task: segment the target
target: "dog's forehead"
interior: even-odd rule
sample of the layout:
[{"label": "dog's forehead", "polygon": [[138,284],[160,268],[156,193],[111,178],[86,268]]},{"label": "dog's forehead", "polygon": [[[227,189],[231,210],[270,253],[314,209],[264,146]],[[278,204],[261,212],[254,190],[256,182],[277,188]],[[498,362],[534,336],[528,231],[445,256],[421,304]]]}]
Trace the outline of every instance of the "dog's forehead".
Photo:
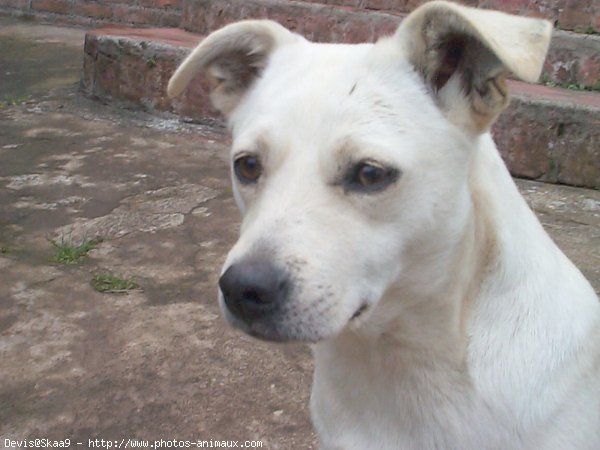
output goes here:
[{"label": "dog's forehead", "polygon": [[312,92],[325,90],[329,92],[329,96],[335,96],[346,89],[346,85],[366,72],[373,52],[374,44],[326,44],[301,41],[293,45],[283,46],[273,53],[259,86],[259,90],[264,90],[268,93],[269,89],[277,90],[279,94],[286,93],[300,93],[307,94]]},{"label": "dog's forehead", "polygon": [[[369,110],[374,108],[380,111],[386,107],[393,110],[391,94],[381,82],[390,63],[373,50],[377,47],[372,44],[318,44],[302,41],[296,44],[283,46],[272,55],[268,65],[262,76],[250,91],[232,116],[231,121],[235,131],[248,128],[258,122],[269,121],[270,125],[297,129],[301,123],[304,130],[311,129],[315,126],[340,121],[351,124],[353,115],[365,116]],[[406,81],[399,81],[398,86],[407,85]],[[409,68],[405,67],[405,72],[409,72]],[[399,73],[393,75],[399,77]]]},{"label": "dog's forehead", "polygon": [[289,119],[298,120],[291,115],[297,115],[307,119],[328,113],[340,98],[349,93],[353,85],[365,70],[364,65],[370,45],[351,45],[317,44],[302,41],[297,44],[284,46],[276,51],[271,57],[268,65],[261,77],[242,103],[234,115],[234,121],[238,124],[260,119],[266,115],[272,116],[270,120],[284,121]]},{"label": "dog's forehead", "polygon": [[435,129],[444,127],[445,123],[417,73],[393,46],[377,44],[316,44],[305,41],[298,44],[285,46],[273,54],[264,73],[237,108],[230,120],[234,141],[234,149],[247,150],[258,145],[273,151],[302,147],[302,151],[328,152],[350,143],[350,148],[370,147],[372,152],[378,147],[389,147],[396,144],[396,139],[415,142],[422,139],[424,127],[428,139],[434,142]]}]

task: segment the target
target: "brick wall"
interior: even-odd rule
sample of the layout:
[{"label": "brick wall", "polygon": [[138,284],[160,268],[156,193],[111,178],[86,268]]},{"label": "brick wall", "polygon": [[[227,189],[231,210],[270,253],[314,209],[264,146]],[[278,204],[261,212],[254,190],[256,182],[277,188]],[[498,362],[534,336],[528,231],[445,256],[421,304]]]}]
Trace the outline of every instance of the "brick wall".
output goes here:
[{"label": "brick wall", "polygon": [[[600,31],[600,0],[452,0],[466,5],[499,10],[517,15],[542,17],[552,21],[561,29],[579,31]],[[303,0],[309,2],[356,7],[377,10],[392,10],[402,12],[410,11],[429,0]]]},{"label": "brick wall", "polygon": [[92,24],[105,22],[172,27],[178,27],[181,22],[181,0],[41,0],[0,0],[0,9],[12,14],[26,16],[30,15],[45,18],[57,23],[64,22],[69,23]]},{"label": "brick wall", "polygon": [[[177,27],[181,24],[183,0],[10,0],[0,0],[0,13],[19,14],[41,16],[53,21],[73,23],[88,23],[105,22],[160,26]],[[496,9],[519,15],[544,17],[556,23],[559,28],[584,32],[600,32],[600,0],[453,0],[468,5]],[[398,12],[409,12],[427,0],[302,0],[308,3],[318,3],[339,6],[361,7],[370,10],[386,10]]]}]

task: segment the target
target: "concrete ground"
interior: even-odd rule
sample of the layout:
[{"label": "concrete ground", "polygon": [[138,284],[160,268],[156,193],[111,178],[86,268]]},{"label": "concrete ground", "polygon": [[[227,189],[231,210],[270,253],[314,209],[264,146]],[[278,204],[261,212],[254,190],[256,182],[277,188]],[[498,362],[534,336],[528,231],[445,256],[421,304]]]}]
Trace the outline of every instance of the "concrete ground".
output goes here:
[{"label": "concrete ground", "polygon": [[[82,55],[83,31],[4,21],[0,21],[0,445],[7,439],[70,439],[75,447],[91,448],[89,439],[196,440],[262,440],[265,449],[315,449],[307,408],[312,370],[309,348],[297,345],[272,345],[257,341],[231,330],[220,318],[216,297],[218,273],[228,248],[236,240],[239,218],[229,187],[226,158],[228,139],[222,128],[185,123],[173,117],[153,115],[83,98],[77,88]],[[522,181],[518,184],[552,236],[600,291],[600,192]],[[141,288],[124,293],[100,293],[89,284],[95,275],[108,273],[123,278],[132,277]],[[55,263],[56,245],[76,245],[96,237],[103,239],[80,264]]]}]

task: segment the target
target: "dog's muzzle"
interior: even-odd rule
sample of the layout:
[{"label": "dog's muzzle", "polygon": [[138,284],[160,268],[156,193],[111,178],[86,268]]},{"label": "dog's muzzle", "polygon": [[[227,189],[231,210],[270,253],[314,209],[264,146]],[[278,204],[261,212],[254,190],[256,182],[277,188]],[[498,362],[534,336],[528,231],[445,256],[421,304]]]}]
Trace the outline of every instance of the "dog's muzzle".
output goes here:
[{"label": "dog's muzzle", "polygon": [[232,315],[250,327],[256,322],[269,322],[280,311],[282,306],[288,300],[290,283],[287,273],[270,262],[262,260],[246,260],[231,265],[220,278],[219,283],[225,304]]}]

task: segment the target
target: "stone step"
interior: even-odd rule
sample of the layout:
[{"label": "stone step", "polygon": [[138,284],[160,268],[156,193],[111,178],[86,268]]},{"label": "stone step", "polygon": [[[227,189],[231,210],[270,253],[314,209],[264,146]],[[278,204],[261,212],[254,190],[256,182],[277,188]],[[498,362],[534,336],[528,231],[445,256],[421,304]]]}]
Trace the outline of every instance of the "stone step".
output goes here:
[{"label": "stone step", "polygon": [[[596,0],[539,0],[535,1],[527,0],[458,0],[458,2],[467,5],[498,10],[513,14],[524,16],[542,17],[554,22],[560,29],[584,32],[600,32],[600,3]],[[429,0],[304,0],[313,3],[319,3],[331,5],[357,7],[374,10],[382,10],[402,12],[408,12]]]},{"label": "stone step", "polygon": [[[231,22],[248,18],[268,18],[274,20],[314,41],[321,42],[372,42],[381,36],[392,34],[395,30],[405,14],[383,10],[376,11],[352,6],[341,6],[316,2],[281,0],[183,0],[183,27],[188,31],[205,35]],[[555,30],[541,80],[547,83],[568,86],[580,86],[600,90],[600,35],[587,35]],[[372,2],[347,1],[339,0],[343,3],[358,5],[365,3],[369,5],[380,4],[391,6],[410,2]]]},{"label": "stone step", "polygon": [[55,24],[61,24],[90,25],[97,26],[104,23],[118,23],[145,26],[155,26],[176,27],[180,25],[181,19],[181,9],[180,0],[75,0],[0,0],[0,15],[7,15],[19,17],[25,19],[34,19]]},{"label": "stone step", "polygon": [[183,0],[183,17],[182,26],[185,30],[205,35],[227,24],[238,20],[252,18],[266,18],[277,21],[289,29],[303,35],[312,41],[319,42],[344,42],[349,43],[372,42],[382,36],[391,34],[395,31],[405,14],[395,13],[387,11],[373,11],[359,8],[331,5],[313,2],[282,0]]},{"label": "stone step", "polygon": [[[600,185],[600,92],[581,92],[511,81],[513,98],[510,106],[501,116],[493,131],[500,150],[512,173],[516,176],[552,182],[596,188]],[[86,39],[82,89],[90,95],[106,99],[124,100],[162,111],[170,111],[196,120],[215,119],[217,115],[210,105],[206,85],[200,77],[184,94],[173,100],[167,99],[165,91],[168,80],[180,61],[202,37],[177,29],[130,29],[113,27],[88,32]]]}]

